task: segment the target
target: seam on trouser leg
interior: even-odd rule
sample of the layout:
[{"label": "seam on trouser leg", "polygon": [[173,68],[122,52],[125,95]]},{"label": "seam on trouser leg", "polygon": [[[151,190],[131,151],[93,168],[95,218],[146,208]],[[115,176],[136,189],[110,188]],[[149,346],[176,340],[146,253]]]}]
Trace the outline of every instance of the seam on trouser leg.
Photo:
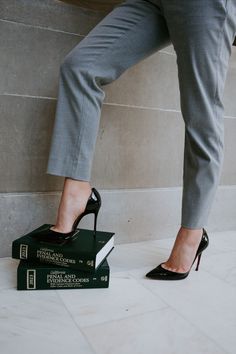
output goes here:
[{"label": "seam on trouser leg", "polygon": [[[218,113],[216,109],[217,105],[217,101],[218,99],[217,95],[219,91],[219,68],[221,55],[222,51],[223,43],[223,38],[225,34],[226,26],[226,22],[228,13],[228,9],[227,6],[228,0],[225,0],[225,5],[224,3],[225,11],[225,16],[222,28],[223,29],[219,31],[219,34],[220,38],[218,44],[219,42],[217,53],[216,72],[215,86],[214,101],[214,112],[216,120],[217,122],[218,117]],[[218,137],[217,135],[218,140],[218,144],[219,142],[221,145],[219,133],[218,131]]]},{"label": "seam on trouser leg", "polygon": [[[77,140],[75,144],[74,153],[80,149],[82,138],[82,133],[83,133],[85,128],[85,124],[83,124],[78,136]],[[75,173],[75,171],[77,167],[76,162],[77,164],[77,159],[75,158],[73,158],[72,173]],[[83,93],[82,106],[81,113],[81,117],[84,111],[84,105],[85,97],[85,93]]]}]

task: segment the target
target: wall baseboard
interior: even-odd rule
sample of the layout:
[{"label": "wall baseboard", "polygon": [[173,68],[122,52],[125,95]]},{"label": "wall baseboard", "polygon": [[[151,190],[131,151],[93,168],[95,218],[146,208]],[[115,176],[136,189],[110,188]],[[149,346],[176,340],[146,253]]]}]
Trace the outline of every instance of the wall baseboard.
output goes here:
[{"label": "wall baseboard", "polygon": [[[100,190],[102,199],[102,206],[99,212],[97,229],[115,232],[115,243],[117,244],[175,237],[180,225],[181,204],[182,187],[175,188],[128,189]],[[11,244],[12,240],[30,231],[44,223],[54,223],[56,218],[57,209],[61,193],[59,192],[41,192],[37,193],[0,193],[0,216],[1,226],[0,249],[0,257],[11,256]],[[209,218],[207,228],[208,231],[219,231],[236,229],[236,186],[219,186],[216,196]],[[93,215],[89,214],[82,219],[79,225],[82,228],[93,228]]]}]

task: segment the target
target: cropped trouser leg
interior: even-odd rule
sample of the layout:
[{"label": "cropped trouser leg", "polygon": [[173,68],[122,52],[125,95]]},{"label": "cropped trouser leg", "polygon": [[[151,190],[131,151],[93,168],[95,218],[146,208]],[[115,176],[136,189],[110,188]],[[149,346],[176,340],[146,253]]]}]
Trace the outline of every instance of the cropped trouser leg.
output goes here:
[{"label": "cropped trouser leg", "polygon": [[235,0],[127,0],[112,11],[67,55],[61,66],[57,108],[47,169],[47,173],[70,177],[75,179],[89,181],[93,157],[98,130],[102,103],[105,95],[102,86],[115,80],[129,67],[172,42],[176,51],[182,113],[185,125],[185,136],[181,225],[190,228],[200,228],[206,226],[207,221],[219,181],[223,158],[223,105],[222,101],[223,91],[233,39],[236,31],[235,8]]},{"label": "cropped trouser leg", "polygon": [[164,19],[159,8],[150,2],[142,0],[129,0],[116,7],[96,25],[78,45],[70,51],[61,65],[60,73],[58,99],[47,169],[47,173],[88,181],[90,180],[92,163],[99,126],[102,105],[105,95],[102,87],[118,78],[125,70],[156,51],[170,44],[169,33]]},{"label": "cropped trouser leg", "polygon": [[181,225],[190,228],[201,228],[206,226],[208,218],[220,178],[223,164],[224,146],[224,120],[223,116],[224,108],[222,100],[229,59],[236,30],[236,0],[173,0],[171,1],[162,1],[164,14],[166,19],[171,39],[177,55],[177,62],[182,114],[185,125],[185,136],[182,205],[182,214]]}]

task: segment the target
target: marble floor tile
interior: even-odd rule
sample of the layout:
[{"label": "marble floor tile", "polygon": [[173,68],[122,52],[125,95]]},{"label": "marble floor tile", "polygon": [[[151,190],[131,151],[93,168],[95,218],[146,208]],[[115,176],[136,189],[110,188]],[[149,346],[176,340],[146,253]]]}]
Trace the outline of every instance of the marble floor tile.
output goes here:
[{"label": "marble floor tile", "polygon": [[33,353],[60,354],[67,352],[82,354],[123,354],[143,354],[144,352],[162,354],[234,354],[236,345],[236,240],[236,231],[209,232],[210,245],[204,252],[198,272],[194,271],[196,262],[188,277],[180,281],[160,281],[147,278],[145,274],[168,257],[174,242],[174,238],[115,245],[107,260],[110,266],[110,281],[109,288],[92,289],[16,291],[16,272],[19,261],[9,257],[0,259],[0,349],[3,354]]},{"label": "marble floor tile", "polygon": [[123,319],[102,324],[96,326],[88,327],[82,329],[88,339],[93,347],[97,354],[142,354],[146,353],[151,354],[202,354],[227,354],[222,348],[193,325],[187,321],[173,309],[168,308],[153,311]]},{"label": "marble floor tile", "polygon": [[209,247],[211,242],[211,249],[217,252],[225,252],[236,251],[236,232],[234,229],[233,231],[229,231],[217,232],[209,233]]},{"label": "marble floor tile", "polygon": [[209,255],[204,258],[204,263],[202,264],[202,268],[208,272],[232,285],[236,286],[236,251],[231,251],[233,252],[227,252]]},{"label": "marble floor tile", "polygon": [[109,264],[113,273],[119,271],[126,271],[130,269],[134,269],[142,267],[147,265],[151,266],[153,263],[161,261],[167,257],[168,253],[168,249],[160,247],[155,241],[145,241],[141,242],[116,245],[113,250],[109,256]]},{"label": "marble floor tile", "polygon": [[118,273],[119,274],[114,273],[110,280],[109,288],[101,289],[81,289],[81,291],[76,292],[73,290],[57,290],[66,307],[75,321],[80,327],[84,327],[135,315],[149,311],[159,309],[167,306],[159,298],[143,286],[135,279],[126,274],[128,272]]},{"label": "marble floor tile", "polygon": [[58,296],[54,290],[32,291],[17,291],[14,289],[0,290],[0,348],[2,354],[32,354],[30,353],[38,354],[44,353],[51,354],[63,354],[67,352],[75,352],[81,354],[90,354],[94,353],[89,344],[74,322]]},{"label": "marble floor tile", "polygon": [[213,340],[227,352],[235,354],[236,340],[236,287],[218,278],[204,270],[200,265],[198,272],[192,270],[187,278],[177,281],[164,281],[145,278],[146,267],[138,270],[130,270],[129,274],[139,281],[142,285],[156,294],[167,304],[173,308],[187,320],[196,326],[212,340]]}]

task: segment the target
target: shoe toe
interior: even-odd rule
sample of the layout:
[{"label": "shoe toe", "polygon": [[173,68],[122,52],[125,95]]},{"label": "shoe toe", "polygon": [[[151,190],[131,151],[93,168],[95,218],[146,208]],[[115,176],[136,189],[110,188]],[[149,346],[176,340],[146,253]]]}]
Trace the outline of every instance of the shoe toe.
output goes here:
[{"label": "shoe toe", "polygon": [[165,280],[175,280],[184,279],[188,274],[188,272],[184,273],[179,273],[168,270],[162,267],[160,263],[159,265],[147,273],[146,272],[146,277],[154,279]]},{"label": "shoe toe", "polygon": [[147,274],[146,272],[146,276],[150,278],[154,278],[166,276],[167,272],[164,268],[161,267],[161,264],[158,265],[158,266],[154,268],[150,271]]}]

